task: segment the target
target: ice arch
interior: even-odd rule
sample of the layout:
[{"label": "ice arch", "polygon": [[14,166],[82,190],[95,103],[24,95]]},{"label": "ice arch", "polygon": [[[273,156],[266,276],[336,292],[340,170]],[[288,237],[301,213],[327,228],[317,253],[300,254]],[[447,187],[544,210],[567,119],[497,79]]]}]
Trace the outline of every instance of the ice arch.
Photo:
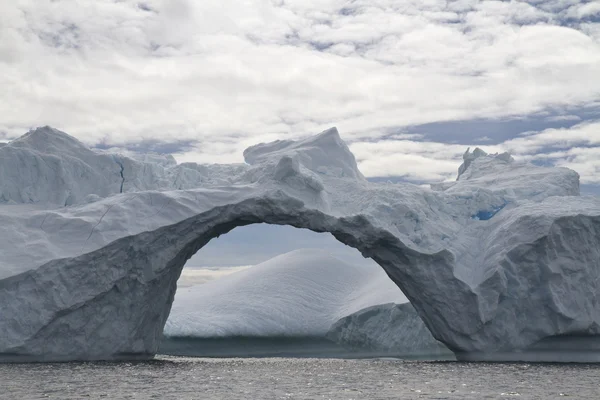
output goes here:
[{"label": "ice arch", "polygon": [[[431,326],[442,326],[452,330],[453,322],[434,312],[437,297],[435,284],[429,284],[427,288],[417,288],[405,283],[417,278],[426,266],[437,265],[440,273],[449,268],[452,257],[447,251],[427,256],[408,248],[386,231],[375,227],[363,217],[334,217],[319,211],[305,208],[301,202],[281,194],[277,198],[264,197],[216,208],[173,225],[117,240],[104,248],[75,258],[53,261],[35,270],[0,281],[0,289],[11,287],[17,290],[0,290],[0,300],[9,304],[8,294],[21,298],[30,297],[30,302],[19,303],[4,314],[3,330],[13,333],[8,336],[14,338],[2,356],[26,356],[36,359],[82,359],[148,357],[155,353],[173,300],[177,280],[186,261],[212,239],[237,227],[255,223],[287,225],[319,232],[329,232],[341,242],[357,249],[377,262],[410,298],[423,300],[415,303]],[[30,308],[39,309],[44,317],[31,321]],[[31,295],[40,286],[52,286],[53,290]],[[464,293],[464,288],[452,293]],[[462,285],[456,279],[453,284]]]},{"label": "ice arch", "polygon": [[[0,149],[0,202],[46,201],[74,205],[43,210],[0,207],[0,353],[3,359],[62,360],[150,357],[157,348],[181,270],[188,258],[211,239],[239,226],[255,223],[284,224],[330,234],[376,261],[405,293],[433,335],[464,359],[501,359],[504,354],[523,350],[543,339],[571,335],[600,335],[600,199],[580,196],[578,174],[565,168],[543,168],[515,161],[506,154],[488,156],[482,151],[467,153],[457,181],[433,185],[432,191],[412,185],[377,184],[366,181],[356,166],[355,159],[334,128],[302,141],[282,141],[254,146],[244,152],[248,164],[213,166],[174,163],[172,159],[153,158],[140,160],[97,153],[67,135],[48,128],[31,132]],[[15,163],[31,167],[26,174],[15,170]],[[490,218],[473,218],[483,212]]]},{"label": "ice arch", "polygon": [[[275,197],[263,197],[215,208],[170,226],[120,239],[101,249],[74,258],[53,261],[37,269],[0,281],[0,303],[9,305],[12,297],[29,299],[3,311],[2,332],[12,339],[3,353],[4,357],[30,357],[35,360],[144,358],[152,356],[156,350],[173,300],[177,280],[186,261],[210,240],[237,227],[255,223],[283,224],[320,232],[329,232],[341,242],[357,249],[377,262],[409,298],[435,337],[456,351],[478,349],[472,344],[487,343],[494,339],[495,331],[486,331],[481,324],[477,325],[478,298],[470,287],[453,274],[454,256],[447,250],[427,255],[410,249],[387,231],[373,226],[365,217],[335,217],[319,211],[305,208],[301,202],[280,193]],[[580,229],[598,229],[600,218],[581,222]],[[40,318],[31,319],[31,309],[39,310]],[[40,292],[39,287],[50,287],[54,290]],[[544,247],[549,243],[545,240],[536,245]],[[581,239],[582,232],[574,240]]]}]

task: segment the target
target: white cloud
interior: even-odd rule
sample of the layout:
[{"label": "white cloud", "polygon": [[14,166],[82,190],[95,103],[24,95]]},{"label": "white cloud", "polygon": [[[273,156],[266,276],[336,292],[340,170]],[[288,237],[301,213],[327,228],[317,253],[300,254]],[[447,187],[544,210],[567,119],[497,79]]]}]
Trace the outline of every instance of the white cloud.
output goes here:
[{"label": "white cloud", "polygon": [[[400,176],[410,180],[434,182],[455,178],[458,167],[462,161],[462,156],[469,145],[451,144],[427,141],[395,140],[384,140],[372,143],[366,142],[357,142],[350,145],[351,150],[355,155],[361,171],[367,176]],[[502,149],[497,146],[484,146],[487,152],[496,152]]]},{"label": "white cloud", "polygon": [[580,19],[597,15],[600,15],[600,2],[594,1],[589,2],[577,4],[571,6],[566,12],[566,16],[571,18]]},{"label": "white cloud", "polygon": [[70,132],[91,143],[104,139],[115,144],[149,138],[219,141],[223,138],[268,134],[295,137],[336,124],[352,138],[390,127],[438,121],[527,114],[552,105],[579,105],[596,100],[600,89],[600,47],[597,37],[585,30],[551,25],[557,15],[523,2],[377,1],[266,1],[262,0],[207,2],[153,0],[144,2],[19,0],[0,5],[0,83],[4,89],[0,95],[0,128],[16,136],[31,126],[50,124]]},{"label": "white cloud", "polygon": [[[356,156],[361,170],[366,176],[401,176],[410,180],[431,182],[454,179],[458,167],[462,161],[462,155],[468,147],[475,147],[472,143],[458,144],[449,144],[427,141],[397,140],[384,140],[376,142],[356,142],[351,145],[351,149]],[[524,160],[539,161],[547,161],[555,165],[572,168],[580,174],[582,183],[600,184],[600,121],[592,121],[579,124],[567,129],[548,129],[537,132],[529,132],[517,138],[511,139],[495,145],[479,145],[489,153],[509,151],[516,157]]]},{"label": "white cloud", "polygon": [[[392,128],[433,122],[528,115],[552,108],[565,109],[599,104],[600,84],[600,28],[588,17],[598,15],[597,2],[582,3],[574,0],[536,1],[354,0],[260,0],[205,2],[186,0],[96,0],[18,0],[0,3],[0,131],[11,137],[19,136],[31,127],[49,124],[69,132],[89,144],[120,145],[149,139],[198,142],[194,150],[179,156],[180,160],[207,162],[242,162],[242,150],[250,144],[284,138],[297,138],[336,125],[353,147],[366,174],[388,174],[406,168],[403,174],[414,179],[443,179],[451,177],[465,145],[410,144],[423,138],[386,136]],[[547,138],[561,136],[561,131],[518,138],[501,146],[525,152],[540,148],[543,144],[589,146],[596,144],[593,130],[579,128],[557,142]],[[386,138],[379,147],[367,143]],[[397,148],[397,155],[385,151],[384,147]],[[567,18],[570,26],[559,26]],[[368,156],[376,150],[379,158]]]},{"label": "white cloud", "polygon": [[570,121],[581,121],[581,117],[580,117],[576,115],[557,115],[559,116],[555,116],[547,117],[546,120],[550,122]]},{"label": "white cloud", "polygon": [[541,132],[530,132],[520,137],[509,140],[502,144],[503,147],[516,154],[530,154],[535,153],[545,148],[568,148],[576,146],[600,146],[600,121],[581,123],[570,128],[556,129],[548,129]]}]

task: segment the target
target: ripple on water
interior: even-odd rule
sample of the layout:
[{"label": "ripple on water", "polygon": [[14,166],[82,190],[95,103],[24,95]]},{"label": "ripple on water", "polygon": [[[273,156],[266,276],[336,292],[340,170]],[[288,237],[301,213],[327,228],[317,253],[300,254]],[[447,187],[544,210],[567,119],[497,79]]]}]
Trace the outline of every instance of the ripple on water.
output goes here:
[{"label": "ripple on water", "polygon": [[434,362],[389,360],[300,359],[282,358],[230,359],[205,359],[162,357],[154,361],[128,363],[0,364],[0,377],[2,382],[1,399],[25,399],[38,398],[61,399],[99,398],[122,399],[310,399],[317,398],[340,399],[474,399],[491,398],[549,399],[566,397],[600,399],[600,385],[598,381],[600,365],[582,364],[521,364]]}]

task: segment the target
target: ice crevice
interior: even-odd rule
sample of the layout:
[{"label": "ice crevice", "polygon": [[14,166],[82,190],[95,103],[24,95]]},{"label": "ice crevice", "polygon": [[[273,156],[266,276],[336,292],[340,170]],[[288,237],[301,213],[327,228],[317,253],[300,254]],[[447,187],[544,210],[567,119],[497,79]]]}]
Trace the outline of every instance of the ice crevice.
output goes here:
[{"label": "ice crevice", "polygon": [[118,160],[117,156],[115,154],[114,158],[115,162],[119,165],[120,169],[119,173],[121,178],[120,188],[119,193],[123,193],[124,183],[125,183],[124,170],[124,166],[122,162]]},{"label": "ice crevice", "polygon": [[478,214],[473,215],[472,218],[476,220],[478,220],[485,221],[490,219],[493,217],[500,211],[508,205],[508,203],[506,202],[500,206],[492,208],[493,209],[487,210],[481,210],[476,213]]}]

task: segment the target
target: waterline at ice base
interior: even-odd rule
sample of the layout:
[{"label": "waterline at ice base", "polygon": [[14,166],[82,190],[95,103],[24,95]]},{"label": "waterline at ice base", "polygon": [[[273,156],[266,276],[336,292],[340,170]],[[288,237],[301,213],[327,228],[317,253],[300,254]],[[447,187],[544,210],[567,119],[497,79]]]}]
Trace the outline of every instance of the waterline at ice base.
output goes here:
[{"label": "waterline at ice base", "polygon": [[423,187],[405,183],[372,183],[363,178],[351,153],[334,128],[300,141],[281,141],[253,146],[244,152],[246,163],[229,165],[177,164],[171,156],[129,155],[92,150],[65,133],[44,126],[0,147],[0,238],[0,354],[4,360],[33,361],[98,360],[150,358],[157,352],[175,295],[178,279],[187,260],[213,239],[238,227],[258,223],[286,225],[330,234],[374,260],[406,296],[433,337],[464,360],[598,361],[600,256],[600,198],[579,196],[579,175],[567,168],[547,168],[512,159],[508,154],[488,155],[479,149],[466,153],[457,180]]}]

